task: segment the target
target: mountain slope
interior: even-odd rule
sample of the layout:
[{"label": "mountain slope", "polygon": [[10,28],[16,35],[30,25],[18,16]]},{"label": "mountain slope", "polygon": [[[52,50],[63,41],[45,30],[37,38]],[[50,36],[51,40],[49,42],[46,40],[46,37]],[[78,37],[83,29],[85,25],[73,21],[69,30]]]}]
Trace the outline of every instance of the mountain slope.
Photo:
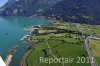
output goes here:
[{"label": "mountain slope", "polygon": [[100,24],[99,20],[100,22],[100,3],[99,5],[100,1],[100,0],[65,0],[61,1],[60,3],[58,3],[52,7],[52,9],[45,11],[44,15],[47,16],[51,16],[52,18],[52,14],[54,18],[55,16],[57,19],[61,19],[61,18],[66,21],[76,22],[80,23],[93,24]]},{"label": "mountain slope", "polygon": [[5,12],[5,9],[9,8],[17,1],[15,0],[8,0],[8,1],[5,5],[0,8],[0,12],[1,14],[4,10]]},{"label": "mountain slope", "polygon": [[43,10],[49,9],[47,8],[51,7],[60,1],[62,0],[20,0],[15,3],[9,8],[7,8],[4,10],[2,15],[12,15],[25,16],[30,16],[37,13],[39,14],[43,12],[45,11]]},{"label": "mountain slope", "polygon": [[[57,19],[63,19],[64,21],[71,22],[79,23],[94,24],[100,24],[100,3],[99,5],[100,1],[100,0],[19,0],[15,2],[13,3],[15,4],[11,4],[12,6],[8,8],[4,8],[6,9],[2,11],[1,15],[7,16],[11,15],[16,16],[30,16],[34,15],[38,14],[36,15],[41,15],[49,17],[55,17]],[[9,0],[11,1],[13,0]]]}]

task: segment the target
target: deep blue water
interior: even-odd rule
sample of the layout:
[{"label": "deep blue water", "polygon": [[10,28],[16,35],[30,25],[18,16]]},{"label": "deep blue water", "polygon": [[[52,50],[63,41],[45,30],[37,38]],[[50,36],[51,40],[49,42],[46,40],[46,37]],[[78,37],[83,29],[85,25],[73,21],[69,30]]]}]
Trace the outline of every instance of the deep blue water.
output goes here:
[{"label": "deep blue water", "polygon": [[[12,48],[17,45],[19,46],[18,50],[17,51],[14,55],[12,62],[10,66],[19,66],[20,62],[21,59],[25,51],[26,45],[28,44],[24,44],[23,41],[20,41],[20,38],[29,32],[27,31],[25,31],[24,28],[33,26],[34,25],[44,25],[48,24],[48,20],[44,19],[34,19],[23,17],[0,17],[0,55],[4,60],[6,58],[7,54],[11,48]],[[27,26],[24,26],[25,25]]]}]

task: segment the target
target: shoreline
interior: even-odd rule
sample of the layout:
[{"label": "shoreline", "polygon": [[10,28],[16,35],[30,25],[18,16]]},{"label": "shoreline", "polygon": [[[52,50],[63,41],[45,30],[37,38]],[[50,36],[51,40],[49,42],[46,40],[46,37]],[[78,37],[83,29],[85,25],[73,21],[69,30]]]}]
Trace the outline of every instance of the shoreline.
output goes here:
[{"label": "shoreline", "polygon": [[17,50],[18,46],[15,46],[15,47],[11,49],[11,50],[8,54],[4,62],[5,62],[6,66],[10,66],[10,64],[12,61],[14,54]]},{"label": "shoreline", "polygon": [[31,48],[30,50],[26,51],[24,55],[21,60],[20,65],[21,66],[26,66],[25,61],[27,58],[29,54],[32,50]]},{"label": "shoreline", "polygon": [[6,66],[9,66],[12,60],[13,56],[12,54],[9,54],[4,62],[5,62]]}]

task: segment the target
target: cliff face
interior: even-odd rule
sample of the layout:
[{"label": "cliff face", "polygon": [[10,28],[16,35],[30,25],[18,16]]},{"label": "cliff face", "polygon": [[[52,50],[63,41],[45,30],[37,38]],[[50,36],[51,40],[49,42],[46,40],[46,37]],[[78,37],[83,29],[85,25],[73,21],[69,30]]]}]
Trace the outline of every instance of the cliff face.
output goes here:
[{"label": "cliff face", "polygon": [[1,10],[0,8],[1,14],[1,15],[6,16],[12,15],[13,16],[30,16],[34,15],[38,14],[36,15],[41,15],[45,16],[54,17],[58,19],[62,19],[69,22],[76,22],[80,23],[93,24],[100,24],[100,3],[99,5],[100,1],[100,0],[9,0],[4,6],[4,8],[3,6]]},{"label": "cliff face", "polygon": [[0,14],[8,8],[9,8],[17,1],[15,0],[8,0],[8,1],[5,5],[0,8]]}]

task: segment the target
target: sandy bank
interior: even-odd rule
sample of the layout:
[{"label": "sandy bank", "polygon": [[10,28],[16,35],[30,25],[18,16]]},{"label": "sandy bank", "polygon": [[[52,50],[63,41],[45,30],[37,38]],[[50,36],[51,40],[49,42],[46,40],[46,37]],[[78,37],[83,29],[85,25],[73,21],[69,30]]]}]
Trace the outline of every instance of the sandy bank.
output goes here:
[{"label": "sandy bank", "polygon": [[11,54],[9,54],[6,59],[5,62],[6,66],[9,66],[12,60],[13,55]]}]

